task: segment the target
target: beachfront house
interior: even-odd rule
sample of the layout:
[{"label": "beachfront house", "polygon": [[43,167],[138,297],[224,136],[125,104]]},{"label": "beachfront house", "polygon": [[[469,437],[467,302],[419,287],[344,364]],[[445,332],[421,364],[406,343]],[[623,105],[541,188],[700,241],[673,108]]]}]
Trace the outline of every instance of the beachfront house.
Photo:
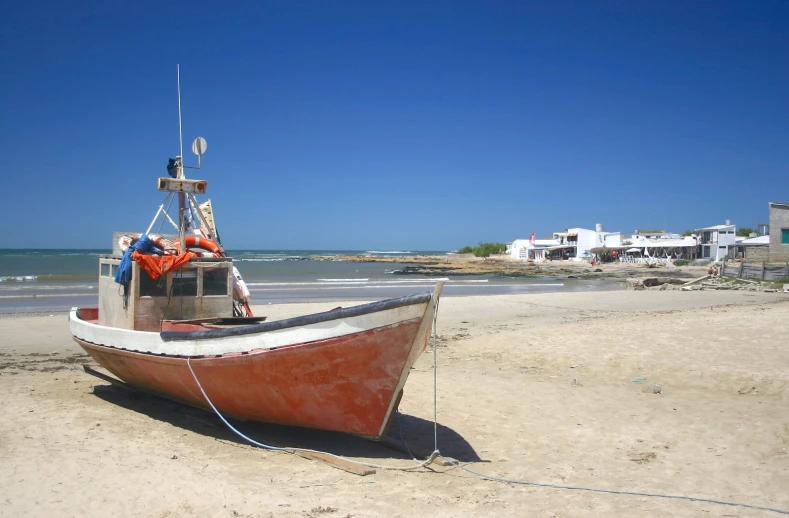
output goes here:
[{"label": "beachfront house", "polygon": [[527,258],[527,251],[529,240],[527,239],[515,239],[512,243],[507,245],[506,252],[504,252],[512,257],[512,258],[526,260]]},{"label": "beachfront house", "polygon": [[[564,237],[568,245],[572,245],[575,249],[574,256],[580,258],[587,257],[591,257],[591,249],[602,247],[615,248],[621,246],[622,241],[620,232],[604,232],[601,224],[597,223],[594,230],[579,228],[568,228]],[[554,233],[554,238],[561,237],[558,233]]]},{"label": "beachfront house", "polygon": [[680,238],[683,236],[676,234],[670,233],[664,230],[655,230],[635,229],[634,234],[627,236],[626,235],[627,239],[645,239],[649,240],[666,239],[671,239]]},{"label": "beachfront house", "polygon": [[769,202],[769,261],[774,262],[789,262],[789,203]]},{"label": "beachfront house", "polygon": [[698,257],[702,259],[709,259],[712,261],[720,261],[727,257],[729,248],[736,244],[736,225],[732,225],[728,219],[726,224],[697,229],[695,232],[698,242]]},{"label": "beachfront house", "polygon": [[559,241],[552,239],[535,239],[533,242],[528,239],[518,239],[508,246],[507,253],[513,258],[521,260],[527,260],[542,261],[546,259],[547,255],[550,251],[561,247]]},{"label": "beachfront house", "polygon": [[626,252],[630,254],[637,254],[646,258],[685,259],[695,259],[697,251],[697,240],[695,236],[683,236],[679,234],[667,232],[663,230],[642,230],[636,229],[634,234],[623,236],[623,245],[629,247]]},{"label": "beachfront house", "polygon": [[728,259],[743,259],[749,261],[759,262],[769,260],[769,248],[770,236],[757,236],[738,240],[734,246],[729,248]]}]

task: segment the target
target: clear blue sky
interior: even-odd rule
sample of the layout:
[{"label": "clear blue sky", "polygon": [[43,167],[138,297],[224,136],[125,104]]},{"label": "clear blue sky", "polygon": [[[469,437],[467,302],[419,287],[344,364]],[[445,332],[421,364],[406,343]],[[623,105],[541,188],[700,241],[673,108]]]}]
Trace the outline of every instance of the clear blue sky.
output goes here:
[{"label": "clear blue sky", "polygon": [[677,231],[731,221],[748,228],[767,221],[767,201],[789,201],[789,1],[638,1],[561,2],[352,2],[32,1],[7,4],[0,19],[0,162],[5,220],[3,247],[109,247],[112,230],[144,230],[163,199],[154,184],[178,149],[176,63],[181,64],[184,141],[204,135],[209,145],[200,177],[207,179],[224,243],[230,248],[450,250],[484,241],[506,242],[576,226],[624,231],[654,227]]}]

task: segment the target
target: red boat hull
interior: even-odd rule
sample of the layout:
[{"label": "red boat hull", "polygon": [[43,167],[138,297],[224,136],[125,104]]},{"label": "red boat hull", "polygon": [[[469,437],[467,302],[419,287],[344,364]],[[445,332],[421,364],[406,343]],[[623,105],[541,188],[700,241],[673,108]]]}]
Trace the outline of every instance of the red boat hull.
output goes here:
[{"label": "red boat hull", "polygon": [[[242,419],[350,433],[376,438],[383,434],[390,416],[394,414],[399,393],[411,366],[426,345],[429,332],[425,332],[421,319],[412,319],[387,326],[333,338],[271,349],[260,349],[209,357],[195,357],[190,360],[194,372],[211,401],[223,415]],[[187,358],[141,353],[87,342],[74,336],[75,340],[103,367],[132,386],[199,407],[209,408],[187,364]]]}]

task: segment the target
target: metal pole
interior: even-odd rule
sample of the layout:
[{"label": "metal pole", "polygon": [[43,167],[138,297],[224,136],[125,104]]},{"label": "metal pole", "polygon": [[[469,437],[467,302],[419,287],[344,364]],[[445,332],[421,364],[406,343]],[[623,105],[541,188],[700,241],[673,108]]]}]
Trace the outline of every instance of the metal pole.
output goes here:
[{"label": "metal pole", "polygon": [[179,165],[178,178],[184,178],[183,165],[183,151],[182,128],[181,101],[180,82],[180,66],[178,63],[177,68],[177,74],[178,96],[178,108],[179,130],[179,134],[180,156],[181,160]]},{"label": "metal pole", "polygon": [[[163,203],[159,208],[152,221],[145,233],[146,235],[149,234],[159,215],[162,212],[164,205]],[[167,195],[169,196],[173,193],[171,193]],[[165,202],[166,204],[166,199]]]},{"label": "metal pole", "polygon": [[[182,125],[181,106],[180,77],[180,66],[178,63],[177,68],[178,102],[179,135],[180,153],[180,158],[178,174],[179,179],[184,179],[183,156]],[[179,229],[180,251],[181,254],[186,253],[184,221],[185,201],[185,196],[183,192],[180,192],[178,197],[179,201]]]}]

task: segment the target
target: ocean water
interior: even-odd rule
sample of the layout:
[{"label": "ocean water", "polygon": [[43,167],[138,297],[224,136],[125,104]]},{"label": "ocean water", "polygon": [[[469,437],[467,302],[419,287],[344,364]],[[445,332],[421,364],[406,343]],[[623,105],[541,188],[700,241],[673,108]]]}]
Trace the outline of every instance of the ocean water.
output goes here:
[{"label": "ocean water", "polygon": [[[251,292],[253,305],[259,304],[337,300],[378,300],[432,290],[437,279],[446,282],[442,296],[510,294],[561,291],[585,291],[622,288],[618,283],[545,277],[533,278],[493,276],[447,276],[399,275],[395,273],[410,263],[375,263],[309,260],[316,256],[328,257],[358,255],[391,256],[442,255],[450,252],[436,251],[383,250],[360,251],[342,250],[228,250]],[[0,314],[67,312],[73,306],[96,306],[98,290],[98,256],[111,250],[0,249]]]}]

